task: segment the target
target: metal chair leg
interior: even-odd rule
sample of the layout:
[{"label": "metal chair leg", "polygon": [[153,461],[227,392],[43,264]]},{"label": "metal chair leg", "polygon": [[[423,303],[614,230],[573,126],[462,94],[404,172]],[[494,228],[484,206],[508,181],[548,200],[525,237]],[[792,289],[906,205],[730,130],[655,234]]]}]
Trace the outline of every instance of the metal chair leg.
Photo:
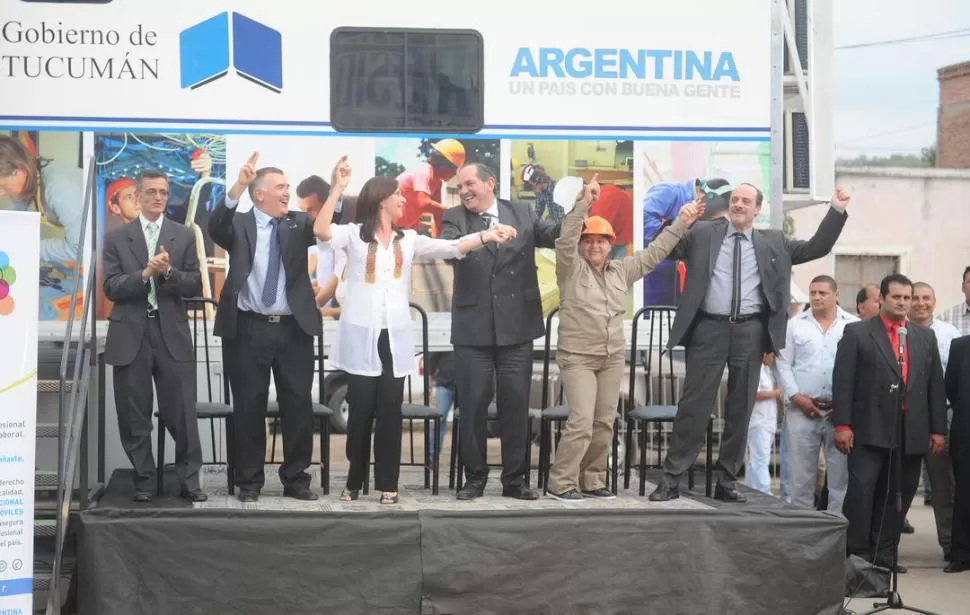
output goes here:
[{"label": "metal chair leg", "polygon": [[707,432],[707,460],[706,479],[705,494],[708,498],[712,497],[713,487],[713,440],[713,417],[709,420]]},{"label": "metal chair leg", "polygon": [[453,416],[452,426],[451,443],[451,448],[449,456],[449,490],[454,489],[456,484],[457,462],[457,451],[458,445],[457,441],[458,429],[458,418],[457,413]]},{"label": "metal chair leg", "polygon": [[441,448],[436,444],[441,441],[439,435],[443,426],[442,418],[439,416],[434,419],[435,432],[434,430],[435,445],[436,443],[434,454],[432,457],[433,469],[432,495],[437,496],[439,493],[439,480]]},{"label": "metal chair leg", "polygon": [[321,448],[322,462],[321,477],[322,489],[325,496],[330,494],[330,467],[331,463],[330,454],[330,442],[331,438],[330,423],[329,418],[323,418],[321,426],[322,439]]},{"label": "metal chair leg", "polygon": [[159,498],[164,495],[165,439],[165,424],[159,415],[157,423],[158,425],[157,444],[158,456],[156,474],[156,493]]},{"label": "metal chair leg", "polygon": [[629,489],[630,485],[632,458],[633,442],[634,422],[627,418],[627,428],[625,436],[624,474],[624,489]]},{"label": "metal chair leg", "polygon": [[227,486],[229,495],[235,495],[234,470],[234,422],[231,416],[225,419],[225,434],[227,446],[226,466],[227,468]]},{"label": "metal chair leg", "polygon": [[618,489],[618,470],[619,461],[618,457],[619,435],[618,431],[620,426],[619,421],[615,420],[612,441],[612,470],[608,476],[611,478],[610,485],[613,495],[617,495]]},{"label": "metal chair leg", "polygon": [[639,467],[639,494],[641,497],[645,496],[646,451],[647,427],[644,423],[643,427],[640,431],[639,446],[640,444]]},{"label": "metal chair leg", "polygon": [[[431,435],[430,433],[431,419],[424,419],[424,458],[424,489],[430,489],[430,474],[431,454]],[[412,435],[412,444],[413,442],[413,433]],[[412,459],[413,457],[413,448],[412,450]]]}]

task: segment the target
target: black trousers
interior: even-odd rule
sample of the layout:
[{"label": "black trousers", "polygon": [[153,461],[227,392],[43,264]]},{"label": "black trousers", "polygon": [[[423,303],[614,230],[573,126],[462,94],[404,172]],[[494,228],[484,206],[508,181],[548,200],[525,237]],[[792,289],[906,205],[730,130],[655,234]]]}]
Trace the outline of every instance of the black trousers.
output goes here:
[{"label": "black trousers", "polygon": [[895,478],[892,472],[890,449],[855,445],[848,456],[848,466],[849,476],[847,492],[843,505],[843,513],[849,523],[847,534],[847,550],[849,555],[855,555],[889,566],[892,560],[892,550],[899,541],[902,527],[917,488],[922,468],[923,455],[903,455],[901,449],[892,450],[892,455],[900,455],[902,502],[903,507],[901,515],[896,512],[895,491]]},{"label": "black trousers", "polygon": [[698,315],[686,345],[686,371],[682,394],[673,426],[672,436],[664,463],[663,483],[669,487],[679,486],[681,478],[695,462],[705,443],[707,426],[714,406],[725,366],[728,368],[728,384],[724,410],[724,427],[717,464],[718,484],[726,488],[733,488],[744,463],[748,426],[757,391],[767,332],[761,318],[734,323]]},{"label": "black trousers", "polygon": [[385,492],[397,492],[400,470],[402,427],[401,412],[404,378],[395,378],[387,330],[382,330],[378,340],[378,351],[382,366],[382,374],[376,377],[356,375],[348,375],[348,389],[347,398],[349,406],[346,446],[349,469],[346,486],[348,490],[360,490],[369,469],[372,426],[374,431],[375,489]]},{"label": "black trousers", "polygon": [[153,381],[157,390],[159,415],[175,442],[175,464],[180,483],[190,491],[200,489],[199,473],[202,463],[202,455],[196,411],[196,378],[194,361],[182,362],[175,361],[165,346],[158,318],[150,318],[147,323],[144,337],[135,358],[129,365],[113,367],[113,385],[121,443],[134,469],[134,485],[136,492],[151,493],[155,490],[156,468],[152,446]]},{"label": "black trousers", "polygon": [[266,415],[270,372],[273,374],[280,411],[284,458],[278,474],[284,487],[309,487],[311,477],[306,471],[311,462],[313,442],[312,386],[314,362],[313,338],[304,332],[293,317],[284,317],[276,324],[249,312],[238,311],[236,336],[232,339],[223,339],[223,358],[230,380],[233,397],[235,483],[241,491],[260,491],[265,482],[264,465],[266,453]]},{"label": "black trousers", "polygon": [[497,386],[497,412],[500,429],[503,468],[501,479],[504,488],[524,486],[527,464],[529,401],[532,373],[532,342],[509,346],[487,347],[454,346],[454,357],[458,402],[460,410],[460,446],[466,477],[469,482],[486,482],[489,471],[486,456],[487,426],[487,412]]},{"label": "black trousers", "polygon": [[[970,438],[964,438],[961,433],[954,436],[951,431],[950,456],[952,460],[955,483],[951,546],[951,552],[952,561],[970,564]],[[934,498],[936,489],[934,484]]]}]

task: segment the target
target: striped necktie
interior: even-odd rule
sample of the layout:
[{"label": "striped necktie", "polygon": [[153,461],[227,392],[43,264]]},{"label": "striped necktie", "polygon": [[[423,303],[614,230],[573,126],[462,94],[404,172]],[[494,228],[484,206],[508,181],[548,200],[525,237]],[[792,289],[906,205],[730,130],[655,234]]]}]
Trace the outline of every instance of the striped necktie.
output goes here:
[{"label": "striped necktie", "polygon": [[[150,257],[156,254],[158,235],[158,225],[154,222],[147,223],[148,237],[148,252]],[[154,275],[149,280],[149,286],[148,302],[152,310],[157,308],[156,281]]]}]

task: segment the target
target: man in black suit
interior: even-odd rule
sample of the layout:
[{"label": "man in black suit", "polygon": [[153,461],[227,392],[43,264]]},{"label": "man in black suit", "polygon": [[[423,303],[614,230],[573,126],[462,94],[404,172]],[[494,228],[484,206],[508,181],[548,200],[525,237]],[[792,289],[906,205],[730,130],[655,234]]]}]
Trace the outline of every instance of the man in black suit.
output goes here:
[{"label": "man in black suit", "polygon": [[949,450],[955,482],[951,540],[950,561],[944,572],[953,573],[970,570],[970,336],[963,336],[953,340],[950,347],[949,359],[945,374],[945,389],[953,411],[950,433]]},{"label": "man in black suit", "polygon": [[763,203],[763,193],[751,184],[740,184],[730,193],[728,218],[695,223],[668,258],[687,261],[687,277],[668,342],[670,350],[683,342],[686,347],[686,376],[660,485],[650,496],[650,501],[667,501],[678,497],[681,477],[694,463],[704,443],[707,426],[726,364],[729,371],[728,390],[724,408],[724,426],[717,468],[719,472],[715,498],[731,502],[745,502],[747,498],[736,489],[736,478],[744,463],[748,424],[758,387],[763,353],[784,348],[790,301],[791,266],[814,260],[828,254],[843,229],[849,197],[840,189],[833,196],[832,205],[813,237],[808,241],[788,239],[779,229],[754,229],[754,223]]},{"label": "man in black suit", "polygon": [[[318,496],[310,489],[310,477],[306,470],[311,463],[313,427],[312,386],[314,360],[314,336],[321,334],[321,318],[316,306],[308,272],[308,247],[316,244],[311,221],[305,213],[288,211],[289,185],[283,171],[272,167],[255,168],[259,154],[254,152],[240,171],[237,180],[212,214],[208,230],[214,241],[228,252],[230,266],[220,299],[214,332],[223,339],[223,355],[232,390],[234,414],[234,475],[241,502],[256,502],[265,481],[264,468],[269,375],[273,372],[281,415],[284,455],[279,474],[286,496],[302,500],[316,500]],[[245,190],[255,205],[252,210],[236,215],[236,205]]]},{"label": "man in black suit", "polygon": [[[903,522],[918,485],[923,458],[927,453],[936,454],[943,449],[946,426],[946,406],[942,365],[934,330],[907,321],[914,286],[906,276],[894,274],[882,279],[880,316],[847,325],[838,346],[833,372],[833,418],[836,447],[848,456],[849,481],[842,512],[848,520],[847,551],[884,567],[892,566],[892,549],[898,542]],[[903,511],[898,515],[895,504],[895,478],[892,471],[893,455],[899,456]],[[900,331],[903,327],[909,333],[900,340]]]},{"label": "man in black suit", "polygon": [[196,381],[192,339],[182,298],[197,297],[203,290],[194,234],[184,226],[163,217],[170,191],[167,178],[157,171],[144,170],[135,178],[136,194],[141,212],[134,220],[106,235],[103,250],[105,296],[114,304],[111,310],[105,350],[105,361],[114,366],[113,383],[121,442],[134,470],[135,502],[150,503],[157,473],[152,448],[153,379],[158,392],[159,415],[174,439],[176,467],[181,487],[181,496],[195,502],[206,501],[198,476],[202,461],[196,411]]},{"label": "man in black suit", "polygon": [[503,496],[533,501],[539,495],[526,484],[529,407],[534,340],[545,333],[535,260],[535,247],[553,248],[561,225],[534,219],[527,205],[497,199],[494,193],[496,180],[493,170],[480,163],[470,163],[460,169],[457,176],[463,205],[444,212],[441,239],[455,239],[484,230],[499,222],[517,228],[517,237],[505,244],[473,252],[455,263],[452,305],[452,336],[458,404],[461,412],[460,445],[467,481],[458,495],[459,500],[471,500],[483,495],[489,471],[486,458],[487,412],[495,391],[501,435]]}]

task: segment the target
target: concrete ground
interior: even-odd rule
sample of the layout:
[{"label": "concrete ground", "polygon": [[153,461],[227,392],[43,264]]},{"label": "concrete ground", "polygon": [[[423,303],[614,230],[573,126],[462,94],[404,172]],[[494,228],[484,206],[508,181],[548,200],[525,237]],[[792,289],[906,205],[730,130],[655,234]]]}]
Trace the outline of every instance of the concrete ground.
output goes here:
[{"label": "concrete ground", "polygon": [[[909,569],[907,573],[899,575],[899,591],[904,604],[940,615],[962,615],[970,612],[970,572],[951,574],[942,573],[945,565],[936,536],[935,524],[932,508],[922,504],[922,491],[919,491],[908,516],[909,520],[916,530],[914,534],[903,536],[900,549],[900,563]],[[848,608],[857,613],[862,613],[872,608],[873,599],[854,599],[849,602]],[[885,611],[889,613],[901,613],[904,611]]]}]

